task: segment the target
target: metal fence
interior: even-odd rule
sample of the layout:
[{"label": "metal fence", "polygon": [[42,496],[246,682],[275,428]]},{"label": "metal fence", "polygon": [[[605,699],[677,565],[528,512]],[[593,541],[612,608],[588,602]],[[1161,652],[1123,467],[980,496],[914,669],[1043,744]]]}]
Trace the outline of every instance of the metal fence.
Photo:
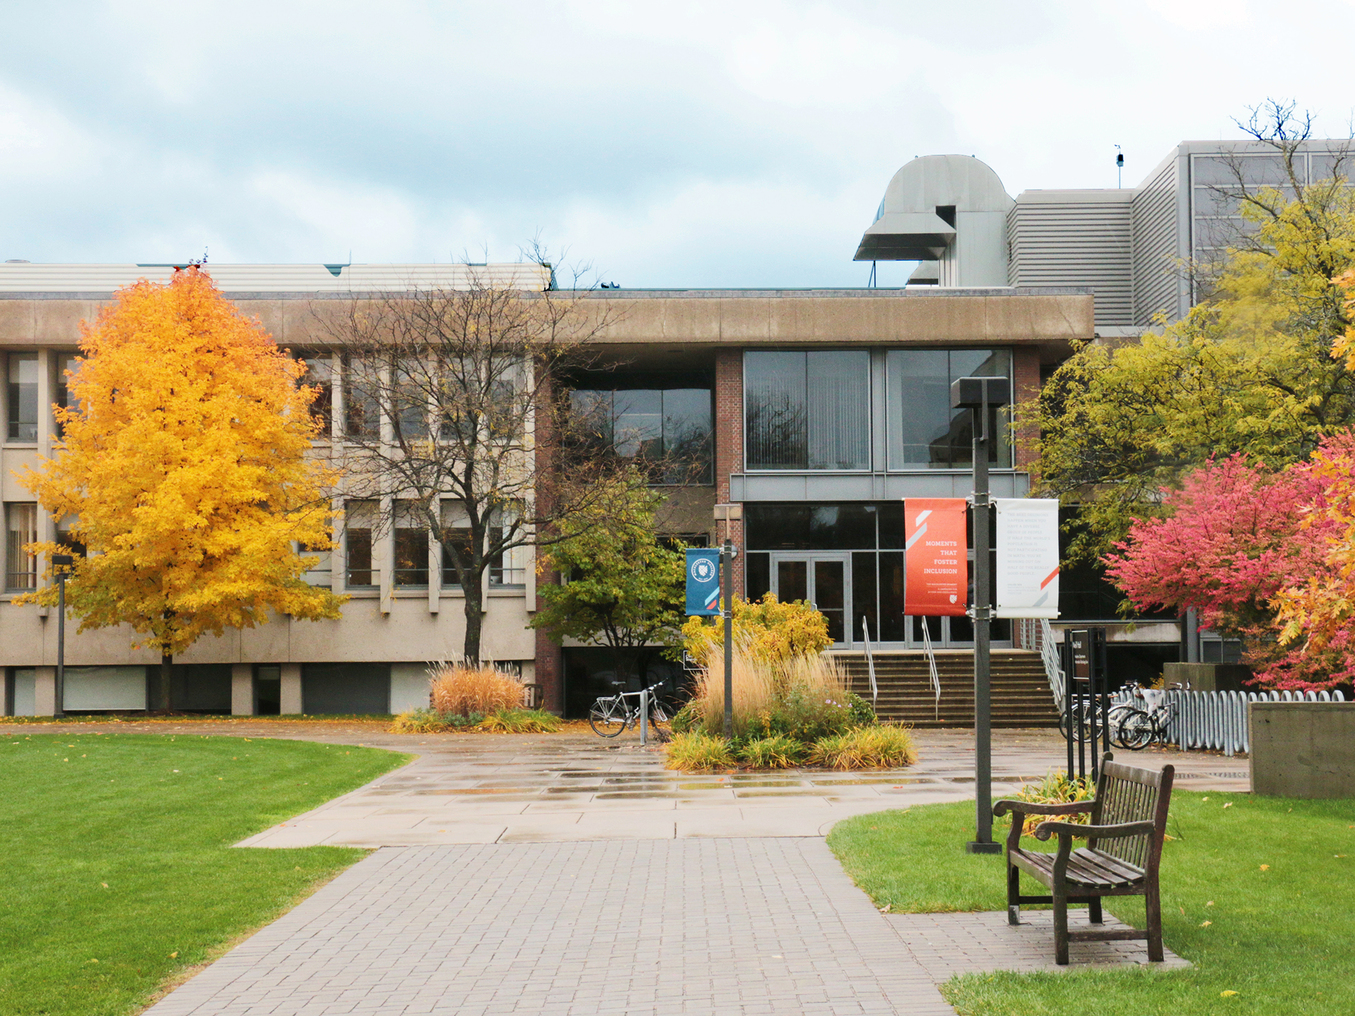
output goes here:
[{"label": "metal fence", "polygon": [[[1227,691],[1223,692],[1171,689],[1165,693],[1165,708],[1169,715],[1166,727],[1168,742],[1184,749],[1196,748],[1218,750],[1231,757],[1237,752],[1249,752],[1248,703],[1257,701],[1268,702],[1286,701],[1303,702],[1344,702],[1341,691],[1299,692],[1282,691],[1252,692]],[[1129,691],[1120,690],[1111,697],[1111,704],[1133,703],[1142,708],[1142,702],[1135,699]]]}]

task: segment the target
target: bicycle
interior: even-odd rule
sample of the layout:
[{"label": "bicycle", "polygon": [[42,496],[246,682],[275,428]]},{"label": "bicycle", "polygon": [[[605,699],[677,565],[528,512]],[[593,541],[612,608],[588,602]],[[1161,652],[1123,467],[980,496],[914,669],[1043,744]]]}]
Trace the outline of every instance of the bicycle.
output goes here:
[{"label": "bicycle", "polygon": [[[1174,705],[1169,702],[1165,691],[1160,689],[1147,689],[1137,686],[1132,689],[1133,696],[1143,701],[1145,708],[1130,708],[1121,717],[1116,732],[1116,743],[1130,750],[1141,750],[1155,743],[1168,744],[1168,729],[1175,713]],[[1177,683],[1174,688],[1182,688]]]},{"label": "bicycle", "polygon": [[624,730],[639,723],[642,717],[642,701],[647,694],[649,707],[649,726],[661,740],[666,740],[668,735],[661,725],[669,723],[669,718],[658,698],[658,692],[662,685],[655,684],[640,692],[622,692],[609,696],[599,696],[590,710],[589,721],[591,727],[598,736],[608,738],[619,736]]},{"label": "bicycle", "polygon": [[[1080,694],[1073,699],[1071,711],[1074,731],[1080,731],[1077,740],[1088,741],[1092,736],[1092,714],[1097,711],[1097,705],[1088,695]],[[1096,729],[1098,736],[1107,731],[1113,744],[1119,744],[1117,737],[1118,730],[1127,713],[1135,708],[1129,703],[1115,703],[1097,715]],[[1069,739],[1068,713],[1061,710],[1059,716],[1059,725],[1060,731],[1065,740]]]}]

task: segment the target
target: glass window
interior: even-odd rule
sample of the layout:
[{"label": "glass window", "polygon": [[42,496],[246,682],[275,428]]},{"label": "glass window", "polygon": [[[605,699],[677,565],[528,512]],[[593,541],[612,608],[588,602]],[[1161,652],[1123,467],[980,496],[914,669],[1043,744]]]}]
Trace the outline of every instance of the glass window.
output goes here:
[{"label": "glass window", "polygon": [[[56,405],[69,410],[74,408],[69,389],[69,383],[79,369],[80,359],[78,354],[59,354],[56,384]],[[58,422],[56,427],[58,436],[62,436],[65,428]]]},{"label": "glass window", "polygon": [[348,502],[345,511],[344,536],[347,588],[376,588],[376,574],[373,567],[373,549],[372,536],[377,507],[371,502]]},{"label": "glass window", "polygon": [[466,515],[461,505],[455,502],[444,502],[441,507],[442,532],[441,555],[441,583],[444,588],[462,588],[461,560],[465,560],[469,564],[471,544],[471,536]]},{"label": "glass window", "polygon": [[[972,465],[971,411],[950,409],[950,385],[958,378],[972,376],[1011,377],[1011,358],[1009,350],[971,349],[939,350],[891,350],[886,354],[889,469],[967,468]],[[1011,456],[1006,411],[994,409],[988,424],[995,439],[990,443],[989,463],[999,468],[1010,468]]]},{"label": "glass window", "polygon": [[[527,547],[516,546],[492,555],[490,562],[490,587],[525,587],[526,571],[526,557]],[[504,539],[504,530],[502,526],[491,526],[489,536],[491,547]]]},{"label": "glass window", "polygon": [[5,589],[11,591],[35,590],[37,586],[37,561],[35,556],[24,548],[37,541],[37,506],[33,503],[10,503],[5,506],[6,524],[6,570]]},{"label": "glass window", "polygon": [[12,441],[32,442],[37,440],[38,406],[38,359],[36,353],[10,353],[7,360],[8,439]]},{"label": "glass window", "polygon": [[394,531],[394,556],[393,585],[403,587],[427,587],[429,583],[429,534],[426,521],[411,504],[402,502],[396,504],[396,521]]},{"label": "glass window", "polygon": [[749,470],[856,470],[869,468],[870,354],[864,350],[831,351],[750,351],[745,354],[745,397],[746,463]]},{"label": "glass window", "polygon": [[570,392],[571,443],[586,455],[609,451],[645,467],[653,484],[708,484],[713,482],[713,425],[712,392],[710,388],[636,388],[607,390],[581,389]]},{"label": "glass window", "polygon": [[317,437],[322,440],[328,439],[332,432],[333,404],[333,362],[329,355],[299,351],[293,355],[304,363],[306,371],[300,379],[300,383],[318,389],[318,394],[311,404],[310,411],[319,428]]},{"label": "glass window", "polygon": [[380,390],[377,365],[368,359],[352,358],[344,364],[345,433],[348,437],[359,440],[374,440],[380,436],[380,420],[378,394]]},{"label": "glass window", "polygon": [[403,362],[398,369],[395,390],[395,407],[393,425],[397,444],[403,439],[417,439],[427,437],[428,433],[429,394],[426,389],[427,371],[423,370],[417,362]]}]

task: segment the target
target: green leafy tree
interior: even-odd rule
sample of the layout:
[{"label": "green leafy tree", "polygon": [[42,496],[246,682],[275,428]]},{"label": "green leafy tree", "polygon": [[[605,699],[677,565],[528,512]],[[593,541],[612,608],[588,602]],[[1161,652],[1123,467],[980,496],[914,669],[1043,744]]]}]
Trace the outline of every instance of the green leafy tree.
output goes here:
[{"label": "green leafy tree", "polygon": [[1094,342],[1081,346],[1047,383],[1036,408],[1040,432],[1037,491],[1081,507],[1070,553],[1074,560],[1096,560],[1125,537],[1134,518],[1160,514],[1161,490],[1175,488],[1186,470],[1240,452],[1273,469],[1308,458],[1322,438],[1355,425],[1355,376],[1337,356],[1351,318],[1337,279],[1355,266],[1355,193],[1340,176],[1306,185],[1296,162],[1305,133],[1280,132],[1269,139],[1289,169],[1290,185],[1249,189],[1240,182],[1230,191],[1244,223],[1219,265],[1195,266],[1207,297],[1185,318],[1119,347]]},{"label": "green leafy tree", "polygon": [[665,544],[656,533],[656,514],[663,501],[662,495],[647,487],[642,474],[632,468],[612,481],[620,489],[604,499],[609,509],[604,517],[594,513],[573,515],[560,522],[560,540],[541,549],[540,566],[561,575],[561,582],[537,587],[544,604],[531,623],[559,638],[573,638],[585,644],[610,648],[617,676],[624,674],[626,657],[638,651],[642,665],[647,647],[671,647],[680,643],[686,560],[682,550]]}]

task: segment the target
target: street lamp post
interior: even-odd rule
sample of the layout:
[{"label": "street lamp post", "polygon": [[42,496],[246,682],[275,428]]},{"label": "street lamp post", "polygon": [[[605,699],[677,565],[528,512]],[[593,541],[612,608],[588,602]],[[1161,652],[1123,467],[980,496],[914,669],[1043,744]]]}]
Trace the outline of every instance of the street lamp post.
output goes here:
[{"label": "street lamp post", "polygon": [[974,591],[971,611],[974,629],[974,661],[976,838],[966,844],[966,851],[972,853],[1001,853],[1001,844],[992,840],[990,631],[992,599],[989,553],[990,505],[988,463],[995,435],[990,432],[990,410],[1010,403],[1010,382],[1005,377],[969,377],[956,380],[951,386],[952,408],[970,408],[972,429],[973,493],[971,497],[974,553]]},{"label": "street lamp post", "polygon": [[68,570],[74,563],[74,556],[55,554],[50,558],[58,583],[58,636],[54,718],[64,717],[64,644],[65,622],[65,583]]}]

